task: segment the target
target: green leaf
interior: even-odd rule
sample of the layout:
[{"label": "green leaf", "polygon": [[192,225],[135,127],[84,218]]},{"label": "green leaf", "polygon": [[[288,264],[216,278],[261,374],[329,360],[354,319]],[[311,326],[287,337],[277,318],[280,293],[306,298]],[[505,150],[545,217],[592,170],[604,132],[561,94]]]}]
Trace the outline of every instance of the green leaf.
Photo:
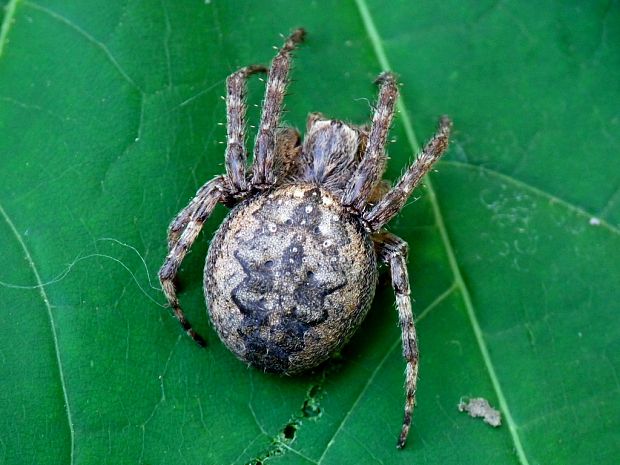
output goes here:
[{"label": "green leaf", "polygon": [[[123,463],[294,464],[394,463],[613,464],[620,453],[620,380],[620,327],[617,322],[620,269],[620,8],[616,2],[424,2],[361,0],[354,2],[95,1],[81,2],[9,0],[5,5],[0,40],[0,205],[0,463]],[[227,212],[219,208],[181,269],[182,304],[194,326],[210,340],[206,351],[195,347],[169,315],[155,277],[164,256],[166,225],[203,182],[222,172],[225,110],[222,98],[225,77],[241,65],[269,62],[281,34],[301,25],[309,31],[307,43],[298,51],[286,121],[301,128],[311,110],[360,123],[367,120],[376,90],[370,81],[383,69],[392,68],[404,83],[387,176],[396,178],[443,113],[453,116],[456,129],[448,156],[389,228],[410,243],[410,268],[421,354],[418,400],[409,446],[401,452],[394,448],[402,417],[404,367],[392,291],[387,279],[382,281],[369,317],[339,358],[302,377],[280,378],[249,369],[227,352],[208,325],[202,291],[202,268],[210,237]],[[497,430],[456,410],[460,397],[483,397],[502,412],[503,425]],[[250,102],[260,103],[262,83],[251,84]]]}]

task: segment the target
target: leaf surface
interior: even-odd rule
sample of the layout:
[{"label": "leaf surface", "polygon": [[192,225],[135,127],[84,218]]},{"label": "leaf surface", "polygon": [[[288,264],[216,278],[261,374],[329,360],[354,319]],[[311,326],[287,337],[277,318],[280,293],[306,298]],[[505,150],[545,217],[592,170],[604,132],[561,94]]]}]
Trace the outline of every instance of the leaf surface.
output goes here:
[{"label": "leaf surface", "polygon": [[[249,462],[330,464],[363,463],[472,464],[613,463],[620,453],[618,282],[620,275],[620,65],[620,9],[616,2],[583,4],[488,2],[391,2],[389,8],[376,0],[349,2],[180,2],[12,0],[5,3],[0,44],[0,245],[3,262],[0,274],[0,463],[148,463],[244,464]],[[241,65],[269,62],[281,34],[301,25],[309,31],[307,43],[298,51],[285,120],[301,129],[311,110],[356,122],[367,121],[375,91],[371,81],[382,69],[393,68],[403,84],[400,113],[393,130],[388,176],[395,179],[445,112],[455,120],[453,144],[437,171],[389,228],[410,243],[410,269],[421,354],[418,400],[409,446],[401,452],[394,447],[402,416],[404,367],[391,286],[383,279],[369,317],[338,359],[302,377],[278,378],[246,368],[223,347],[207,323],[202,292],[202,269],[209,239],[227,211],[218,208],[184,264],[180,279],[182,304],[194,326],[210,340],[208,350],[200,350],[183,334],[165,307],[155,276],[165,254],[165,227],[200,185],[223,170],[224,79]],[[502,412],[504,424],[496,430],[457,411],[460,397],[485,397]],[[260,104],[262,85],[256,79],[250,86],[250,103]],[[259,114],[253,106],[248,116],[255,125]]]}]

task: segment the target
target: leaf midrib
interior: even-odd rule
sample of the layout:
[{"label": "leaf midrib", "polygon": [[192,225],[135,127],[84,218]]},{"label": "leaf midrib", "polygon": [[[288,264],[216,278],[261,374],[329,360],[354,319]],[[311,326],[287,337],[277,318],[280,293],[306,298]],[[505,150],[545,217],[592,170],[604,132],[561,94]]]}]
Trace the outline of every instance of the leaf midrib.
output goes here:
[{"label": "leaf midrib", "polygon": [[2,23],[0,27],[0,56],[2,56],[3,50],[5,45],[7,41],[9,31],[13,23],[16,7],[18,0],[10,0],[5,7],[5,14]]},{"label": "leaf midrib", "polygon": [[[450,263],[451,270],[457,286],[463,294],[463,299],[477,340],[499,400],[500,406],[505,413],[506,419],[517,453],[522,464],[528,465],[529,463],[521,444],[516,425],[511,416],[494,369],[471,300],[469,291],[465,284],[444,222],[442,212],[431,181],[427,176],[426,185],[436,222]],[[71,435],[71,458],[73,464],[74,433],[58,346],[52,311],[37,270],[27,247],[22,238],[9,217],[0,204],[0,214],[6,221],[23,250],[34,275],[49,316],[58,365]],[[383,47],[381,38],[376,29],[365,0],[355,0],[369,38],[379,62],[384,69],[391,69]],[[583,209],[527,184],[496,171],[463,163],[448,162],[470,168],[477,168],[519,184],[542,195],[546,196],[583,215],[593,216]],[[418,151],[420,147],[415,134],[408,111],[401,99],[398,104],[408,142],[414,153]],[[6,7],[6,14],[0,30],[0,57],[7,40],[7,35],[13,21],[15,9],[18,0],[10,0]],[[617,235],[620,230],[607,223],[600,223],[607,227]]]},{"label": "leaf midrib", "polygon": [[[457,287],[461,292],[466,310],[478,345],[491,381],[497,396],[500,408],[504,415],[518,458],[522,465],[529,465],[518,431],[502,389],[487,347],[471,298],[470,293],[463,279],[445,224],[443,217],[431,179],[427,176],[425,182],[425,186],[428,193],[437,227],[439,231]],[[355,0],[363,23],[379,63],[384,71],[392,70],[390,64],[382,44],[381,39],[365,0]],[[408,112],[402,98],[397,102],[397,107],[401,114],[401,118],[408,142],[412,149],[413,153],[418,153],[420,149]]]}]

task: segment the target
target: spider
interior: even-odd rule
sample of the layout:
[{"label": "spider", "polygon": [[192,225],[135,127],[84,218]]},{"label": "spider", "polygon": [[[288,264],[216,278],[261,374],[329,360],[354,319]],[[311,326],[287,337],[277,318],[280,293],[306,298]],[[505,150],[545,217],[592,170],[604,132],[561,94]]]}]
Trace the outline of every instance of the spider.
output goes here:
[{"label": "spider", "polygon": [[[227,145],[225,153],[225,174],[216,177],[202,186],[190,202],[171,223],[168,230],[168,253],[159,275],[163,291],[176,317],[189,336],[203,347],[206,341],[194,331],[181,310],[174,283],[181,263],[215,206],[220,202],[232,209],[211,241],[204,272],[204,289],[210,319],[221,340],[239,359],[263,371],[291,375],[313,368],[327,359],[349,339],[365,317],[375,294],[378,261],[390,267],[402,336],[403,355],[406,361],[406,397],[403,421],[397,447],[404,447],[410,429],[418,374],[418,349],[411,304],[407,265],[408,244],[383,227],[399,212],[416,186],[447,147],[451,123],[447,117],[441,117],[438,131],[393,187],[381,179],[386,165],[385,145],[399,93],[394,74],[385,71],[378,77],[379,93],[371,124],[367,126],[356,126],[315,113],[309,115],[303,142],[297,129],[279,126],[293,50],[304,39],[304,29],[297,29],[287,39],[268,68],[257,65],[241,68],[227,78]],[[245,106],[246,82],[251,74],[268,72],[262,112],[254,149],[252,166],[248,169],[245,143]]]}]

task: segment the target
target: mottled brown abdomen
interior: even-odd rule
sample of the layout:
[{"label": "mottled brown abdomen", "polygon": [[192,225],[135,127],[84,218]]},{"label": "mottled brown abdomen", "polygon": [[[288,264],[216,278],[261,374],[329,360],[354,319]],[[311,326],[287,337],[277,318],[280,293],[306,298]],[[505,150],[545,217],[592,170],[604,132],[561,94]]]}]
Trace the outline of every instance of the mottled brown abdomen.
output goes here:
[{"label": "mottled brown abdomen", "polygon": [[269,193],[257,195],[234,208],[217,232],[210,246],[205,269],[205,293],[211,321],[223,342],[242,360],[264,371],[291,374],[300,372],[318,365],[344,344],[363,320],[374,295],[377,277],[375,252],[371,241],[357,220],[349,215],[329,192],[318,187],[297,185],[281,187]]}]

